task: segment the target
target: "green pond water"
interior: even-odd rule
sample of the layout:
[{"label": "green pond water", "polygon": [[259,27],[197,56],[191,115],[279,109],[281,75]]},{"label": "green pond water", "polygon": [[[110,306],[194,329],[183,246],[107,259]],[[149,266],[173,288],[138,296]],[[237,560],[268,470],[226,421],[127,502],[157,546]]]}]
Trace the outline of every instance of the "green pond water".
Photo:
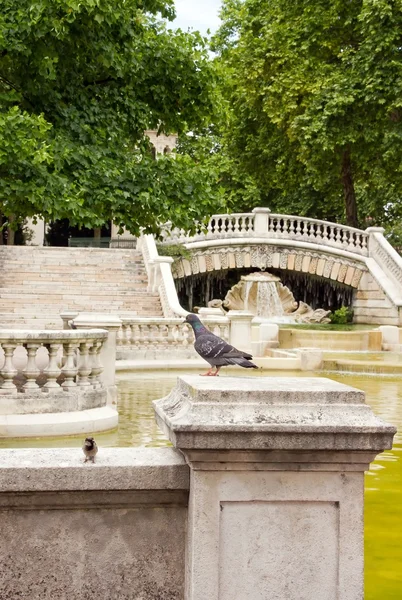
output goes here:
[{"label": "green pond water", "polygon": [[[366,551],[366,589],[365,600],[402,600],[402,377],[361,375],[355,374],[318,373],[317,376],[330,378],[365,391],[367,400],[377,415],[399,428],[393,450],[383,453],[373,464],[366,476],[365,547]],[[113,432],[95,435],[99,446],[141,446],[152,447],[169,445],[155,423],[151,402],[166,395],[176,383],[177,373],[165,372],[146,372],[119,376],[118,386],[119,392],[118,408],[120,416],[119,428]],[[17,440],[0,440],[0,447],[77,447],[82,445],[82,436],[66,438],[48,438]],[[268,372],[264,376],[311,376],[311,373],[283,372],[278,373]]]}]

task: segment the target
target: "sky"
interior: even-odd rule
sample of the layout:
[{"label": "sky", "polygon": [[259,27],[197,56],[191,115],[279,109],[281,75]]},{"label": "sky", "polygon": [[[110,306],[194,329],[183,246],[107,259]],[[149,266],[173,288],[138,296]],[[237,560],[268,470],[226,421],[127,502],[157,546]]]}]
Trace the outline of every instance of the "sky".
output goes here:
[{"label": "sky", "polygon": [[174,25],[184,30],[191,28],[205,34],[209,28],[212,33],[217,29],[220,23],[218,15],[221,4],[221,0],[175,0],[177,18],[174,23]]}]

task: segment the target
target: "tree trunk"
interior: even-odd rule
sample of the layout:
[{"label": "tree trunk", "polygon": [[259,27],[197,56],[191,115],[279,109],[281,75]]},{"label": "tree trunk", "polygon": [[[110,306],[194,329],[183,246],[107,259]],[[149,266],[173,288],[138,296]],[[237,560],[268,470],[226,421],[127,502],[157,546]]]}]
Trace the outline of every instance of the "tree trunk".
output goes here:
[{"label": "tree trunk", "polygon": [[94,239],[100,240],[101,238],[101,228],[94,228]]},{"label": "tree trunk", "polygon": [[343,187],[345,207],[347,225],[356,228],[359,226],[358,219],[356,197],[355,193],[351,161],[350,150],[346,149],[343,153],[342,160],[342,167],[341,174]]},{"label": "tree trunk", "polygon": [[[7,229],[7,245],[10,246],[14,245],[15,241],[15,230],[11,227],[13,226],[9,226]],[[10,215],[8,219],[9,223],[12,224],[15,222],[15,215]]]},{"label": "tree trunk", "polygon": [[2,245],[4,244],[3,231],[2,226],[3,220],[3,216],[1,212],[0,213],[0,245]]}]

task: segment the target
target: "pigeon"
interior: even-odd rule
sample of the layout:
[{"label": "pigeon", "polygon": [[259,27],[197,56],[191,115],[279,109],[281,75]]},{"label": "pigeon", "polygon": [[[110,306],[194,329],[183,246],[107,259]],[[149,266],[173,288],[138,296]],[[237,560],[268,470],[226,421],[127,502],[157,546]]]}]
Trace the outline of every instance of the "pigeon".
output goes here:
[{"label": "pigeon", "polygon": [[246,368],[258,368],[255,364],[251,362],[252,356],[246,352],[240,351],[225,341],[208,330],[202,323],[197,315],[191,313],[186,316],[185,322],[189,323],[193,329],[195,337],[194,348],[199,355],[212,366],[204,376],[218,376],[221,367],[227,365],[237,365]]},{"label": "pigeon", "polygon": [[94,438],[92,437],[87,437],[84,442],[82,449],[86,458],[85,459],[85,463],[89,461],[93,463],[95,462],[95,457],[98,451],[98,448]]}]

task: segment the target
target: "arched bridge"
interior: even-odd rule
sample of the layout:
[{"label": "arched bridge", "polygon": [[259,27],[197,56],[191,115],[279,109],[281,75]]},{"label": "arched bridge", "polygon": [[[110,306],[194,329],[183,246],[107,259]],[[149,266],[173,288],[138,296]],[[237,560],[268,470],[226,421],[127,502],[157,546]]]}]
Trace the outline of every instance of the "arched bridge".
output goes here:
[{"label": "arched bridge", "polygon": [[293,271],[336,282],[355,288],[354,311],[356,322],[402,325],[402,259],[384,237],[382,228],[370,228],[364,231],[329,222],[289,215],[273,214],[266,208],[256,208],[250,213],[213,215],[209,221],[206,231],[200,231],[191,238],[183,232],[171,232],[169,241],[183,244],[191,253],[191,259],[177,259],[173,266],[173,276],[177,279],[201,273],[251,267]]}]

